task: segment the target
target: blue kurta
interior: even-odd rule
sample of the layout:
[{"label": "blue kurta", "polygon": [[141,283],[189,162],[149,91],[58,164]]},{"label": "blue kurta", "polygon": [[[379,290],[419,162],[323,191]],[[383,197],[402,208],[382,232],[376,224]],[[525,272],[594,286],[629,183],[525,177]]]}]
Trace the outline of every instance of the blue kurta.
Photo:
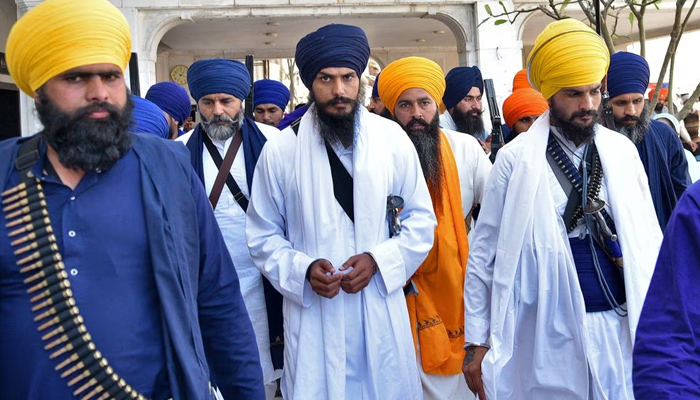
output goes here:
[{"label": "blue kurta", "polygon": [[687,163],[680,140],[670,127],[656,120],[652,120],[648,131],[641,142],[636,145],[648,179],[651,195],[661,229],[665,230],[667,222],[678,200],[687,187],[691,184]]},{"label": "blue kurta", "polygon": [[697,247],[700,234],[700,182],[690,187],[681,199],[669,221],[652,280],[644,304],[636,334],[633,373],[635,400],[700,399],[700,302],[697,297],[700,283],[700,252]]},{"label": "blue kurta", "polygon": [[[142,135],[134,135],[134,147],[112,169],[101,174],[87,174],[73,191],[52,177],[45,177],[45,187],[51,215],[77,301],[96,344],[117,372],[131,384],[154,398],[209,399],[209,380],[213,377],[226,399],[264,399],[262,376],[253,331],[240,292],[237,276],[201,184],[189,164],[189,155],[181,145]],[[29,308],[29,299],[19,279],[4,227],[0,231],[0,383],[3,399],[72,399],[65,384],[52,369],[54,364],[43,350]],[[3,190],[17,183],[17,172],[10,168],[22,138],[0,143],[0,177]]]}]

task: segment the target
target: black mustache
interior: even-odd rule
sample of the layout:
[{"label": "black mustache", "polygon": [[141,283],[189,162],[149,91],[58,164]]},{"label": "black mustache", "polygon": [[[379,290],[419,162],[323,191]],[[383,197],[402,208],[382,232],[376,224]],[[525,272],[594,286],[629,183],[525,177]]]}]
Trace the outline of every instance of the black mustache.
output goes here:
[{"label": "black mustache", "polygon": [[428,128],[429,124],[426,121],[419,119],[412,118],[407,125],[407,127],[412,127],[418,125],[424,128]]},{"label": "black mustache", "polygon": [[598,116],[598,112],[595,110],[588,110],[586,111],[582,111],[574,112],[571,117],[572,119],[575,118],[579,117],[590,116],[595,118]]},{"label": "black mustache", "polygon": [[327,104],[333,106],[338,104],[343,103],[349,104],[353,102],[353,100],[347,97],[335,97],[327,102]]}]

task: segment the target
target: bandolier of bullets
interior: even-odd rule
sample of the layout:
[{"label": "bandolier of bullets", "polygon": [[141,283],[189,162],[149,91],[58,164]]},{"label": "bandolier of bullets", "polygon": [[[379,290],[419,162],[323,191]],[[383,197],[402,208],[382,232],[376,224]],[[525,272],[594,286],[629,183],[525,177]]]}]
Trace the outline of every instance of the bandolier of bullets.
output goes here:
[{"label": "bandolier of bullets", "polygon": [[22,183],[2,193],[2,205],[6,218],[11,245],[17,258],[21,273],[28,275],[24,281],[31,297],[32,311],[50,359],[57,363],[55,369],[81,399],[146,399],[114,372],[107,360],[96,348],[76,304],[49,217],[45,198],[41,184],[28,170]]},{"label": "bandolier of bullets", "polygon": [[[596,151],[593,158],[591,178],[587,187],[588,191],[587,196],[594,199],[597,198],[602,184],[603,173],[598,152]],[[561,157],[564,156],[563,152],[557,152],[554,148],[553,139],[548,144],[547,150],[557,164],[562,170],[569,181],[574,183],[573,187],[578,193],[582,193],[582,188],[580,183],[573,179],[573,172]],[[567,233],[571,233],[576,227],[579,219],[583,218],[584,214],[582,204],[579,204],[573,215],[572,221],[569,227],[567,227]],[[607,214],[605,214],[607,220]]]}]

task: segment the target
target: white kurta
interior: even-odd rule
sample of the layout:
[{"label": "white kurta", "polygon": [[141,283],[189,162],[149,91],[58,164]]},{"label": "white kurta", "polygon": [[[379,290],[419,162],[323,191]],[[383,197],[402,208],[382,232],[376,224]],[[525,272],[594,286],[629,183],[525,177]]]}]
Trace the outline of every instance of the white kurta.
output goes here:
[{"label": "white kurta", "polygon": [[[239,278],[241,292],[255,332],[262,367],[264,382],[268,384],[278,378],[282,373],[275,373],[271,360],[269,335],[267,314],[261,273],[254,264],[247,247],[245,234],[246,214],[234,198],[227,185],[224,185],[214,213]],[[246,178],[244,150],[242,144],[238,150],[230,171],[232,176],[246,198],[250,198],[249,190]],[[205,185],[207,196],[211,192],[218,170],[208,150],[204,147],[202,156]],[[212,140],[223,159],[232,141],[232,137],[224,141]],[[261,132],[268,138],[279,135],[279,130],[268,125],[256,123]],[[184,144],[188,142],[191,136],[191,132],[176,139]]]},{"label": "white kurta", "polygon": [[554,189],[556,180],[545,157],[549,130],[549,113],[544,113],[525,135],[521,135],[500,151],[489,180],[471,245],[465,284],[465,340],[472,342],[490,342],[492,347],[481,364],[487,399],[606,399],[632,399],[632,393],[626,393],[629,358],[639,315],[654,267],[662,237],[655,214],[645,173],[635,146],[622,135],[598,126],[595,141],[602,162],[609,207],[615,221],[624,257],[624,272],[628,317],[620,318],[610,312],[586,314],[583,300],[564,224],[560,216],[565,199]]},{"label": "white kurta", "polygon": [[[351,223],[334,196],[326,149],[315,128],[315,110],[313,106],[303,117],[297,137],[290,128],[268,141],[257,164],[247,223],[248,244],[255,263],[284,296],[285,338],[285,366],[282,382],[283,397],[289,400],[421,399],[422,395],[406,304],[402,287],[423,261],[432,246],[436,222],[430,198],[414,147],[403,130],[395,123],[361,109],[357,135],[352,150],[335,149],[346,166],[352,157],[352,166],[355,225]],[[327,258],[337,270],[351,255],[370,251],[380,268],[367,287],[357,294],[340,293],[331,300],[314,293],[305,277],[309,265],[317,258]],[[399,195],[406,201],[400,215],[404,228],[399,235],[389,239],[385,204],[389,195]]]},{"label": "white kurta", "polygon": [[459,176],[462,201],[462,207],[465,218],[475,203],[481,203],[488,177],[492,168],[492,164],[479,143],[473,136],[448,129],[442,129],[446,135],[450,143],[455,159]]}]

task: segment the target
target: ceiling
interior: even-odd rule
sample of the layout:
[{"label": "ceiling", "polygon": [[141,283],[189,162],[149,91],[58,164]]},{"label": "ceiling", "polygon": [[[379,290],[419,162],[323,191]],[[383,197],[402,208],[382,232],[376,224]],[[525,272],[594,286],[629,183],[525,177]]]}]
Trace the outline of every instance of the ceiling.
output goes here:
[{"label": "ceiling", "polygon": [[355,25],[363,28],[373,49],[409,47],[441,47],[456,48],[456,41],[454,36],[445,24],[435,19],[403,16],[393,17],[315,18],[311,17],[302,19],[262,18],[201,19],[194,22],[178,26],[167,32],[162,39],[160,50],[181,51],[217,51],[242,52],[254,49],[256,56],[264,58],[265,49],[275,53],[286,53],[288,57],[293,56],[297,42],[306,34],[330,23],[339,23]]},{"label": "ceiling", "polygon": [[[196,19],[189,23],[177,26],[164,34],[158,52],[219,51],[233,53],[255,53],[257,58],[272,58],[293,57],[296,44],[304,35],[330,23],[341,23],[359,26],[365,30],[373,50],[400,48],[433,49],[444,51],[456,50],[457,42],[453,34],[447,26],[438,20],[414,15],[376,16],[284,18],[257,17],[206,19]],[[673,5],[669,3],[660,10],[649,9],[645,17],[647,39],[669,35],[674,16]],[[532,46],[536,37],[552,19],[540,12],[536,12],[529,16],[522,30],[522,41],[525,48]],[[628,17],[629,12],[625,9],[619,17],[616,43],[622,46],[637,39],[636,24],[631,27]],[[689,22],[686,31],[700,30],[700,11],[696,10]],[[572,3],[565,12],[573,18],[584,20],[584,14]],[[524,7],[532,7],[532,3],[527,3]]]}]

